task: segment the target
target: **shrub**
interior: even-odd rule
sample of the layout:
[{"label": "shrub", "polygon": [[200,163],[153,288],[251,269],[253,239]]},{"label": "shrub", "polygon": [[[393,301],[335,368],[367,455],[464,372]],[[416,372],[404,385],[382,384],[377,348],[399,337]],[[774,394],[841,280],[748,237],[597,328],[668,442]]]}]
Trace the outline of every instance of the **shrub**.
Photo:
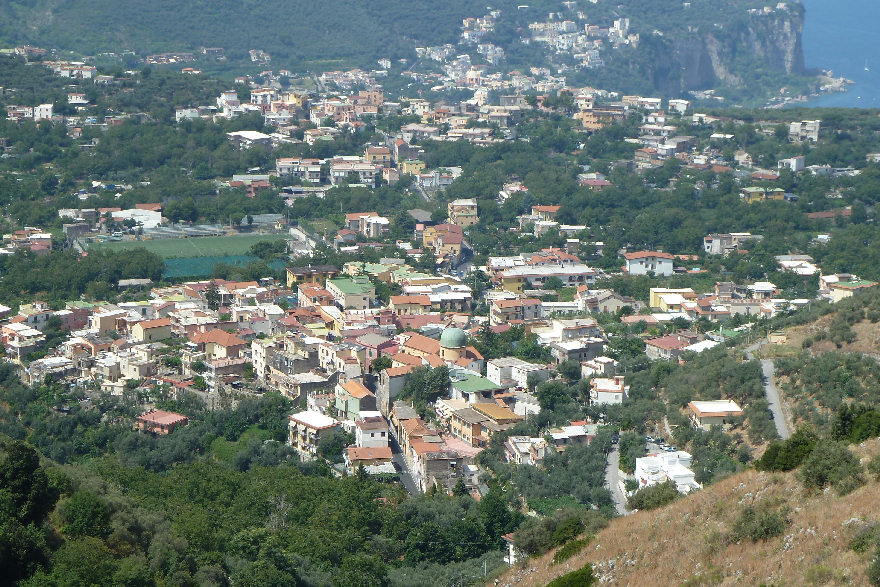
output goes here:
[{"label": "shrub", "polygon": [[654,485],[641,489],[629,497],[627,504],[630,509],[649,510],[661,507],[675,500],[681,496],[674,482],[670,480],[664,483]]},{"label": "shrub", "polygon": [[553,564],[558,564],[567,560],[581,551],[591,542],[592,538],[593,537],[589,536],[585,538],[571,541],[562,546],[555,554],[553,560]]},{"label": "shrub", "polygon": [[879,548],[872,563],[871,563],[866,570],[866,574],[869,581],[871,585],[876,586],[880,586],[880,550]]},{"label": "shrub", "polygon": [[812,431],[801,428],[796,431],[788,440],[770,443],[762,457],[755,462],[755,466],[758,470],[771,471],[788,471],[800,466],[812,451],[816,444],[818,437]]},{"label": "shrub", "polygon": [[855,455],[843,443],[827,440],[820,440],[803,464],[800,475],[806,489],[811,490],[820,490],[829,485],[834,487],[841,496],[848,493],[865,483],[862,467]]},{"label": "shrub", "polygon": [[782,534],[788,522],[783,515],[775,511],[760,511],[750,505],[740,512],[730,537],[733,542],[747,539],[753,542],[765,540]]},{"label": "shrub", "polygon": [[868,471],[873,477],[875,481],[880,481],[880,454],[876,455],[868,462],[867,467]]},{"label": "shrub", "polygon": [[598,511],[583,509],[565,508],[558,511],[547,517],[540,519],[530,519],[517,530],[514,537],[516,546],[524,552],[532,556],[537,556],[555,547],[562,545],[582,533],[593,534],[605,527],[609,521]]},{"label": "shrub", "polygon": [[851,541],[849,547],[855,552],[860,553],[865,553],[876,547],[880,547],[880,525],[876,524],[872,524],[860,530]]},{"label": "shrub", "polygon": [[589,587],[594,584],[595,578],[592,572],[592,566],[589,564],[579,570],[571,572],[556,579],[548,584],[547,587]]}]

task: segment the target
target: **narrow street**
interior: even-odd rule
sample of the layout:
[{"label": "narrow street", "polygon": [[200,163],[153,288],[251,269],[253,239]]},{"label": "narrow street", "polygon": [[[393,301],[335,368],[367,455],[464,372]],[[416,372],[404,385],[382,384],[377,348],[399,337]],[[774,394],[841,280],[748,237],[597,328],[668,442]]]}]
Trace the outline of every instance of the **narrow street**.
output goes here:
[{"label": "narrow street", "polygon": [[620,488],[618,475],[619,467],[619,450],[617,445],[613,445],[611,451],[608,455],[607,459],[605,475],[605,484],[611,493],[617,511],[619,515],[627,515],[630,513],[626,507],[626,498]]},{"label": "narrow street", "polygon": [[402,451],[392,426],[390,430],[390,445],[392,449],[392,462],[400,477],[401,482],[406,490],[412,495],[418,495],[419,489],[412,475],[407,462],[403,455]]}]

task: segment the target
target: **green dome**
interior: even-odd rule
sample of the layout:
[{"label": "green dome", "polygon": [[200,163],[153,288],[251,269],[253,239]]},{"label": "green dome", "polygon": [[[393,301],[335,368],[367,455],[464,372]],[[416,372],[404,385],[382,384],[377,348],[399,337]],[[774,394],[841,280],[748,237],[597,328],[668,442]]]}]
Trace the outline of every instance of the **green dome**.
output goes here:
[{"label": "green dome", "polygon": [[447,328],[441,333],[440,342],[441,347],[453,349],[466,347],[467,339],[466,333],[462,329],[456,328]]}]

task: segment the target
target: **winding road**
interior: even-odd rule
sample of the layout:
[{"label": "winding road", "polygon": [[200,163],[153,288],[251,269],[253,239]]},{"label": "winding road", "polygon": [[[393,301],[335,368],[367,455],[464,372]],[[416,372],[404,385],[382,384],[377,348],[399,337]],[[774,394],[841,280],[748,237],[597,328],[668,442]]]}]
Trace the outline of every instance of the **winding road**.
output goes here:
[{"label": "winding road", "polygon": [[[761,363],[765,395],[769,405],[779,437],[784,440],[788,439],[791,435],[782,405],[780,394],[775,383],[775,368],[772,359],[761,359]],[[746,349],[745,357],[749,360],[754,360],[753,351],[758,349],[763,343],[759,343]]]}]

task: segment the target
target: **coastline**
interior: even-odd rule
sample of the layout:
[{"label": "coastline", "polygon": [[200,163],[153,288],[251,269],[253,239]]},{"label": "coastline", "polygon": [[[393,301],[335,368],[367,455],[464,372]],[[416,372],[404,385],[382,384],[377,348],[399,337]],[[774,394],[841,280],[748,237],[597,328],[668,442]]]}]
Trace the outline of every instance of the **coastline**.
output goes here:
[{"label": "coastline", "polygon": [[794,96],[779,96],[768,100],[764,107],[770,109],[778,109],[788,107],[806,106],[811,101],[832,94],[845,93],[849,91],[849,86],[857,84],[854,80],[842,76],[836,77],[833,70],[824,70],[815,78],[819,84],[815,92]]}]

